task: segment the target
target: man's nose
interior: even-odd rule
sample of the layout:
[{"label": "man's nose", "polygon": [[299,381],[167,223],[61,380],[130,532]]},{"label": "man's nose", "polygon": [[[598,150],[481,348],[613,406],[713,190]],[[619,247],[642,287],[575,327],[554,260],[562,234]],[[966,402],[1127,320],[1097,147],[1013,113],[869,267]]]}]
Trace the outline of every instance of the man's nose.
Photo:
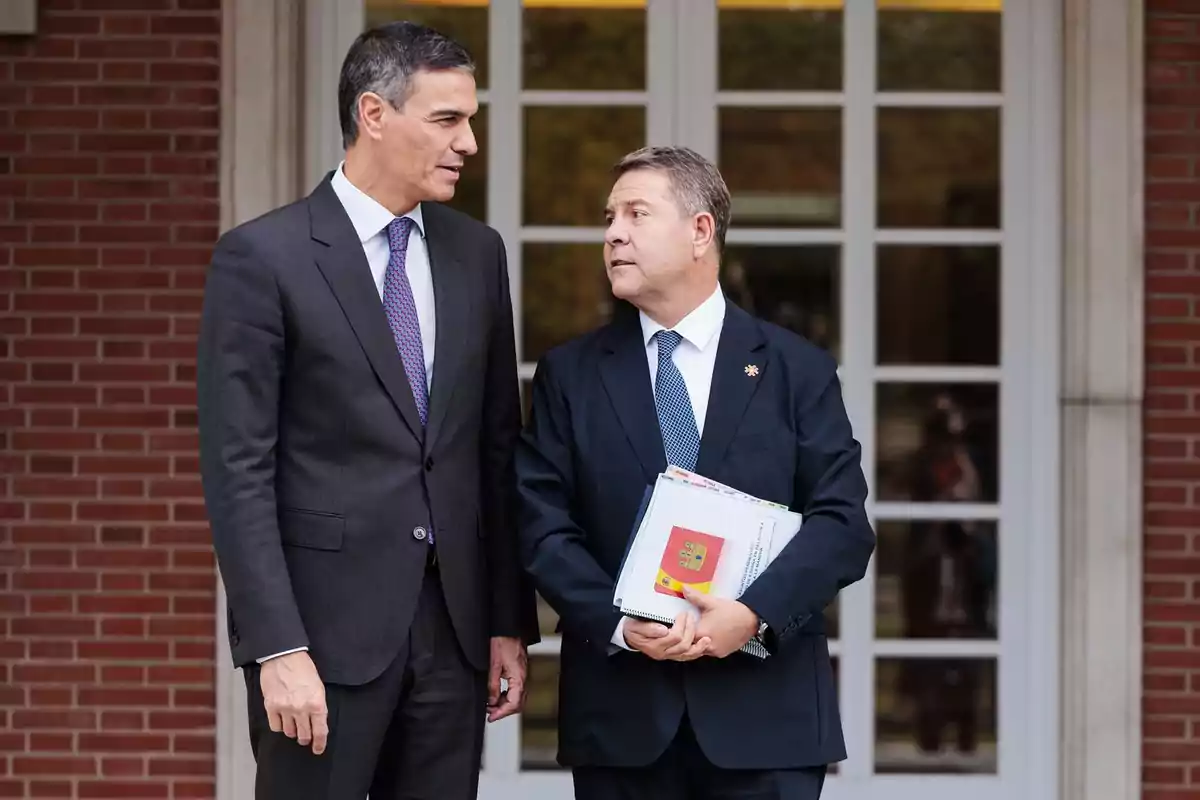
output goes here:
[{"label": "man's nose", "polygon": [[464,156],[470,156],[478,153],[478,147],[475,135],[469,124],[467,124],[463,133],[458,136],[452,146],[455,152]]},{"label": "man's nose", "polygon": [[627,243],[628,239],[627,233],[623,224],[618,221],[615,221],[609,224],[605,232],[605,242],[611,246],[621,244]]}]

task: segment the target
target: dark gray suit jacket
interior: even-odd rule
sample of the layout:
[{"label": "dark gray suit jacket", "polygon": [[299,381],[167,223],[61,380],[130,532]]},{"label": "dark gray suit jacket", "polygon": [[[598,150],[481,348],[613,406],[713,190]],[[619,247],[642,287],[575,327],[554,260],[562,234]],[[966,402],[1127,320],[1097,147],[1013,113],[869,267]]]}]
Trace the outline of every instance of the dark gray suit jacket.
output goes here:
[{"label": "dark gray suit jacket", "polygon": [[197,380],[202,478],[216,552],[228,595],[230,644],[235,665],[307,645],[323,679],[329,683],[362,684],[379,675],[404,645],[426,566],[429,543],[418,532],[433,528],[446,600],[462,648],[472,665],[487,669],[490,635],[537,637],[534,595],[522,578],[514,542],[512,453],[521,422],[512,315],[504,243],[494,230],[456,211],[428,202],[422,207],[434,286],[437,328],[428,425],[423,427],[359,238],[327,177],[310,196],[231,230],[217,244],[208,275],[200,336]]}]

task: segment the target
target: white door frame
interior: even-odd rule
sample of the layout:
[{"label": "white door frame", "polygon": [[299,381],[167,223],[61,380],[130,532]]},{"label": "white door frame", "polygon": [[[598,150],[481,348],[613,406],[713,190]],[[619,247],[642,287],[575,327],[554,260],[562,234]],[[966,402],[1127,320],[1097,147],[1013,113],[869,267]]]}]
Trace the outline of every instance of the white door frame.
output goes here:
[{"label": "white door frame", "polygon": [[[1055,390],[1055,410],[1031,417],[1030,441],[1062,441],[1058,458],[1051,447],[1030,486],[1028,513],[1062,535],[1046,549],[1047,559],[1028,561],[1030,584],[1043,587],[1039,602],[1027,610],[1063,622],[1041,627],[1029,646],[1042,653],[1036,662],[1050,667],[1010,678],[1023,684],[1027,705],[1047,707],[1060,722],[1035,747],[1022,745],[1028,732],[1013,733],[1029,774],[1030,796],[1078,799],[1100,796],[1131,800],[1140,796],[1141,572],[1142,223],[1142,8],[1137,0],[1063,0],[1045,6],[1043,25],[1005,32],[1025,39],[1047,82],[1028,87],[1028,111],[1052,121],[1005,143],[1030,160],[1027,179],[1042,188],[1029,194],[1030,216],[1046,223],[1024,244],[1027,257],[1040,264],[1064,266],[1038,273],[1041,292],[1026,286],[1034,324],[1027,335],[1050,346],[1028,368],[1031,385]],[[303,137],[293,115],[300,109],[314,122],[331,114],[327,91],[352,32],[345,25],[317,52],[298,37],[303,19],[339,20],[333,0],[224,0],[222,131],[222,221],[224,229],[302,194],[312,185],[320,137]],[[252,798],[253,764],[249,754],[242,680],[230,667],[222,592],[217,607],[217,738],[218,798]],[[831,781],[826,797],[866,797],[846,781]],[[493,50],[492,74],[519,75],[519,67]],[[519,149],[520,136],[492,143],[497,155]],[[325,84],[295,81],[305,62]],[[511,190],[489,183],[491,208]],[[513,219],[501,230],[512,249],[519,220]],[[845,724],[861,726],[863,714],[850,704]],[[898,788],[876,778],[881,797],[895,797]],[[514,103],[497,103],[493,112],[520,114]],[[870,409],[852,408],[857,425],[870,418]],[[955,788],[973,791],[970,781]]]}]

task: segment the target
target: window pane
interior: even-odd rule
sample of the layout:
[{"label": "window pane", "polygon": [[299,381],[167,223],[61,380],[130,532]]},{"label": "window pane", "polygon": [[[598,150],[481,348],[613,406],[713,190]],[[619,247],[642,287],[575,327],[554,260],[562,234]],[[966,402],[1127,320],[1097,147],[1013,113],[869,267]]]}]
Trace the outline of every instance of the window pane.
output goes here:
[{"label": "window pane", "polygon": [[885,383],[877,385],[877,482],[879,499],[885,501],[995,503],[998,498],[999,431],[998,386],[994,384],[924,384]]},{"label": "window pane", "polygon": [[521,768],[525,770],[556,770],[562,768],[556,763],[559,660],[558,655],[531,655],[528,659],[527,697],[524,709],[520,716],[521,736]]},{"label": "window pane", "polygon": [[1000,250],[994,246],[948,247],[923,246],[883,246],[878,249],[877,276],[877,356],[880,364],[998,365],[1000,352]]},{"label": "window pane", "polygon": [[939,520],[935,521],[888,521],[877,524],[876,577],[876,638],[941,639],[996,639],[996,626],[998,553],[995,521]]},{"label": "window pane", "polygon": [[1001,89],[1001,48],[1002,20],[1000,0],[994,0],[994,8],[986,10],[920,11],[879,9],[878,18],[878,84],[881,91],[956,91],[995,92]]},{"label": "window pane", "polygon": [[830,641],[837,640],[840,635],[840,602],[836,598],[831,604],[824,609],[824,613],[826,628],[826,636]]},{"label": "window pane", "polygon": [[523,8],[523,87],[537,90],[644,90],[646,82],[646,14],[644,9],[553,7],[534,7]]},{"label": "window pane", "polygon": [[843,14],[841,10],[792,8],[780,10],[755,8],[721,8],[718,12],[719,70],[719,90],[806,90],[838,91],[842,85]]},{"label": "window pane", "polygon": [[970,228],[998,229],[1000,225],[1000,114],[995,108],[947,109],[909,108],[880,108],[878,114],[878,204],[879,225],[883,227]]},{"label": "window pane", "polygon": [[996,659],[963,657],[959,658],[879,658],[876,663],[876,724],[875,769],[876,773],[981,773],[994,774],[997,770],[996,737]]},{"label": "window pane", "polygon": [[840,278],[839,271],[840,255],[838,246],[738,246],[727,246],[722,265],[721,281],[723,289],[734,302],[749,312],[797,333],[837,355],[840,347]]},{"label": "window pane", "polygon": [[740,227],[783,226],[788,227],[836,227],[840,225],[841,173],[841,111],[836,109],[756,109],[729,107],[719,110],[719,166],[731,192],[733,225]]},{"label": "window pane", "polygon": [[604,205],[614,182],[612,168],[621,157],[645,144],[645,109],[641,107],[604,108],[528,107],[525,111],[525,143],[524,224],[532,225],[604,226]]},{"label": "window pane", "polygon": [[489,11],[487,2],[476,2],[469,4],[430,3],[426,0],[365,0],[364,6],[366,27],[371,27],[388,22],[404,20],[427,25],[455,39],[467,49],[475,62],[477,86],[481,89],[488,87],[488,17]]},{"label": "window pane", "polygon": [[559,622],[559,618],[557,614],[545,600],[539,594],[537,597],[537,612],[539,624],[539,630],[543,638],[549,637],[557,635],[555,630]]},{"label": "window pane", "polygon": [[520,389],[522,409],[522,423],[524,424],[528,422],[531,404],[532,380],[523,378],[520,382]]},{"label": "window pane", "polygon": [[487,218],[488,135],[488,119],[487,108],[481,104],[477,116],[470,122],[477,141],[478,151],[475,155],[467,158],[459,179],[454,198],[447,204],[484,222]]},{"label": "window pane", "polygon": [[590,331],[608,320],[613,300],[603,261],[603,244],[576,244],[525,243],[522,252],[522,340],[521,361],[536,363],[547,350],[577,335]]}]

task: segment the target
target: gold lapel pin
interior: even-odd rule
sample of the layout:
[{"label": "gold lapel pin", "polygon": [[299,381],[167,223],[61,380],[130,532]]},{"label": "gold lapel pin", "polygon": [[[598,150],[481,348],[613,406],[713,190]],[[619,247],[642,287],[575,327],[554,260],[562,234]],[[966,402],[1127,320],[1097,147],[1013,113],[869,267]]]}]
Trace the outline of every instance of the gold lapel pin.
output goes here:
[{"label": "gold lapel pin", "polygon": [[756,377],[759,373],[759,366],[752,364],[748,364],[744,369],[746,374],[751,377]]}]

